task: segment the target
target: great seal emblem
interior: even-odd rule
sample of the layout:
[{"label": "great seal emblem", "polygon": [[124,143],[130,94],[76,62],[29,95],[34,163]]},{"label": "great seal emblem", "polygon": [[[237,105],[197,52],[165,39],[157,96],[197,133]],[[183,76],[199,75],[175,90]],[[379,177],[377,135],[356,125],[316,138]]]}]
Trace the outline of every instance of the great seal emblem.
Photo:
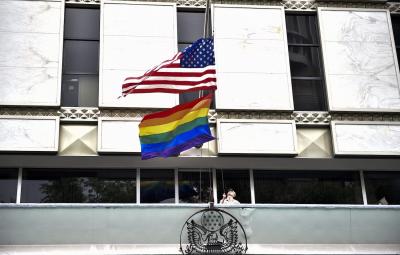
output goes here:
[{"label": "great seal emblem", "polygon": [[231,214],[223,210],[211,207],[197,212],[187,219],[182,228],[180,239],[180,251],[184,254],[245,254],[247,250],[247,238],[244,229],[238,220]]}]

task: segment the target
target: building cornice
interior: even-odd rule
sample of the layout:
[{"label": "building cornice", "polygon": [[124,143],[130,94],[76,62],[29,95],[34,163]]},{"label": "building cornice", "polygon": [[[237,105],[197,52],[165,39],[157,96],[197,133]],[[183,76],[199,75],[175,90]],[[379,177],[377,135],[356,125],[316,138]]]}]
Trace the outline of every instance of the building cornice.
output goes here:
[{"label": "building cornice", "polygon": [[[387,9],[393,13],[400,13],[400,3],[396,2],[389,2],[385,0],[283,0],[279,1],[273,0],[266,1],[260,0],[255,1],[251,0],[241,1],[243,0],[212,0],[212,4],[235,4],[250,5],[283,6],[286,10],[303,11],[315,11],[319,7],[331,7],[354,8],[376,8]],[[153,0],[156,2],[175,2],[178,7],[205,8],[207,0]],[[101,0],[66,0],[66,4],[81,4],[100,5]],[[137,0],[142,2],[145,1],[150,2],[150,0]]]},{"label": "building cornice", "polygon": [[[252,119],[275,120],[295,120],[296,124],[301,125],[329,125],[332,120],[347,121],[400,121],[400,113],[388,113],[346,112],[307,111],[235,111],[209,110],[209,123],[216,123],[217,119]],[[0,116],[59,116],[62,122],[97,122],[99,117],[118,118],[141,118],[145,115],[158,110],[144,109],[102,109],[96,108],[74,107],[48,108],[20,107],[2,107],[0,110]]]}]

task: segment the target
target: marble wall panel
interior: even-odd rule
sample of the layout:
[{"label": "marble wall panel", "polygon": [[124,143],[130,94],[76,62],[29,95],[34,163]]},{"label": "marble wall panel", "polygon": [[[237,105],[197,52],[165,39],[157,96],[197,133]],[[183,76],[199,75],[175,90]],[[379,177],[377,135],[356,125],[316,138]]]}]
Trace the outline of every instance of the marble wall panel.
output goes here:
[{"label": "marble wall panel", "polygon": [[133,37],[135,36],[104,36],[103,39],[103,69],[109,70],[111,69],[116,70],[126,69],[143,71],[143,73],[151,68],[172,57],[171,53],[171,49],[177,47],[175,39],[171,38]]},{"label": "marble wall panel", "polygon": [[139,130],[138,126],[141,120],[139,119],[109,119],[99,118],[98,127],[98,152],[115,152],[140,153],[141,150],[139,138]]},{"label": "marble wall panel", "polygon": [[103,70],[102,78],[102,82],[100,94],[99,104],[105,107],[132,107],[155,108],[167,108],[172,107],[179,103],[179,97],[177,94],[159,93],[131,94],[125,97],[120,97],[122,91],[121,86],[125,77],[134,76],[139,76],[143,74],[143,71],[125,70]]},{"label": "marble wall panel", "polygon": [[0,77],[2,77],[2,83],[0,87],[0,102],[6,102],[11,105],[29,105],[33,104],[42,105],[51,104],[56,105],[59,100],[59,95],[57,86],[54,85],[58,83],[58,68],[36,68],[14,67],[0,67]]},{"label": "marble wall panel", "polygon": [[287,59],[282,58],[287,50],[287,46],[282,43],[282,41],[274,40],[269,40],[260,42],[260,40],[234,39],[218,39],[218,43],[215,47],[215,53],[218,60],[218,73],[234,72],[247,73],[277,73],[282,74],[287,73]]},{"label": "marble wall panel", "polygon": [[214,9],[214,26],[215,38],[235,38],[244,40],[255,39],[259,39],[284,40],[284,30],[282,26],[284,17],[280,11],[272,10],[267,10],[263,8],[253,8],[249,5],[246,12],[240,8],[229,8],[229,6],[224,6],[224,8],[218,7]]},{"label": "marble wall panel", "polygon": [[277,110],[286,108],[291,102],[287,95],[291,93],[291,92],[287,86],[277,86],[281,81],[286,81],[287,77],[286,74],[247,73],[225,73],[224,75],[218,78],[218,84],[229,84],[229,86],[218,86],[218,93],[223,96],[218,97],[216,102],[220,109],[266,109],[275,109]]},{"label": "marble wall panel", "polygon": [[62,10],[60,2],[32,1],[28,1],[2,0],[0,3],[0,32],[21,32],[44,33],[54,33],[56,34],[60,32],[61,12]]},{"label": "marble wall panel", "polygon": [[218,136],[218,153],[221,154],[297,154],[297,147],[296,128],[293,121],[283,121],[279,122],[267,121],[243,120],[217,120]]},{"label": "marble wall panel", "polygon": [[348,10],[342,10],[340,11],[323,11],[323,15],[321,16],[322,30],[326,41],[336,41],[343,42],[341,41],[376,42],[383,42],[389,44],[391,43],[390,38],[390,32],[388,29],[388,23],[386,11],[377,12],[373,12],[357,10],[358,11]]},{"label": "marble wall panel", "polygon": [[334,153],[337,155],[400,155],[400,123],[376,122],[358,122],[360,123],[335,121],[331,123],[334,146]]},{"label": "marble wall panel", "polygon": [[0,90],[0,105],[10,105],[55,106],[60,105],[60,82],[59,75],[61,67],[63,24],[63,1],[46,1],[4,0],[0,2],[0,79],[2,83]]},{"label": "marble wall panel", "polygon": [[[278,7],[265,7],[222,5],[214,5],[213,11],[215,50],[218,89],[216,93],[216,108],[220,109],[293,110],[293,104],[287,43],[284,8]],[[227,96],[226,91],[231,97]]]},{"label": "marble wall panel", "polygon": [[60,39],[58,34],[22,33],[0,32],[0,67],[7,67],[58,67],[59,57],[60,51],[59,53],[60,43]]},{"label": "marble wall panel", "polygon": [[126,77],[140,76],[148,70],[173,56],[177,51],[176,14],[176,7],[174,3],[162,4],[151,3],[147,4],[130,2],[127,3],[107,1],[102,4],[102,29],[101,34],[103,42],[100,50],[102,58],[100,65],[100,88],[99,105],[103,107],[125,107],[148,108],[164,108],[174,106],[178,101],[178,96],[173,94],[158,93],[129,95],[124,98],[118,98],[121,94],[121,88],[123,81]]},{"label": "marble wall panel", "polygon": [[329,88],[331,94],[341,96],[331,97],[330,99],[330,103],[338,108],[343,109],[367,110],[372,109],[394,109],[392,110],[400,109],[400,99],[398,95],[399,92],[397,82],[397,76],[356,75],[331,75],[328,80],[332,86]]},{"label": "marble wall panel", "polygon": [[[165,21],[171,21],[175,19],[175,7],[172,5],[163,5],[159,3],[161,5],[148,5],[128,4],[124,4],[122,8],[120,4],[104,4],[104,18],[106,22],[104,22],[104,35],[123,35],[163,37],[170,37],[176,33],[174,22],[162,22]],[[131,25],[121,25],[115,26],[115,24],[131,24]],[[136,25],[132,25],[133,24],[140,24],[140,26]],[[154,22],[145,22],[150,20]]]},{"label": "marble wall panel", "polygon": [[0,117],[0,151],[42,151],[55,152],[58,150],[59,128],[59,117],[53,117],[29,118]]},{"label": "marble wall panel", "polygon": [[395,61],[392,48],[389,44],[372,42],[371,43],[361,42],[333,42],[325,41],[325,50],[324,55],[326,60],[325,69],[327,75],[337,74],[348,75],[346,74],[365,75],[373,74],[378,75],[389,75],[396,76],[396,70]]},{"label": "marble wall panel", "polygon": [[319,8],[319,19],[321,31],[321,40],[325,69],[329,109],[333,111],[400,111],[400,93],[398,64],[391,30],[390,15],[386,10],[350,10],[330,8]]}]

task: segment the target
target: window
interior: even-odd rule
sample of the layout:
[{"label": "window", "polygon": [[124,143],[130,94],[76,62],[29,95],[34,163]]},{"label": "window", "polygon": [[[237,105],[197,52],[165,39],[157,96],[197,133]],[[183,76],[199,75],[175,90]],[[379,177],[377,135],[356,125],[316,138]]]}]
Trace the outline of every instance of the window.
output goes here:
[{"label": "window", "polygon": [[[204,37],[204,27],[205,13],[204,8],[200,10],[178,10],[177,15],[178,44],[178,50],[182,51],[193,43],[198,39]],[[187,102],[189,102],[198,98],[203,95],[209,94],[208,91],[197,91],[193,92],[188,92],[179,94],[181,104]],[[213,100],[210,108],[215,108],[215,100]]]},{"label": "window", "polygon": [[359,172],[337,171],[270,171],[254,170],[255,203],[285,203],[308,204],[363,204],[362,197],[360,180],[359,176]]},{"label": "window", "polygon": [[366,188],[367,198],[368,204],[380,204],[385,205],[400,204],[400,172],[364,172],[364,176]]},{"label": "window", "polygon": [[216,174],[217,176],[217,187],[218,195],[217,193],[218,203],[222,197],[223,193],[227,193],[231,189],[235,191],[236,195],[235,199],[242,203],[251,203],[250,186],[250,176],[248,170],[217,170]]},{"label": "window", "polygon": [[24,169],[22,185],[21,202],[30,203],[136,203],[136,170],[126,170],[122,171],[114,170],[93,170],[51,169],[47,170],[31,169]]},{"label": "window", "polygon": [[175,185],[174,170],[164,169],[141,169],[140,174],[140,203],[175,203]]},{"label": "window", "polygon": [[0,203],[16,203],[17,188],[18,170],[16,169],[0,169]]},{"label": "window", "polygon": [[98,87],[99,79],[98,75],[99,65],[99,48],[100,26],[100,10],[93,8],[76,8],[66,7],[65,12],[64,37],[63,66],[62,87],[61,105],[72,107],[98,107]]},{"label": "window", "polygon": [[180,170],[178,175],[179,191],[179,203],[207,203],[213,201],[213,189],[212,191],[213,184],[212,175],[212,171],[204,170]]},{"label": "window", "polygon": [[392,25],[394,38],[396,48],[398,63],[400,63],[399,61],[400,51],[400,15],[392,15],[391,18]]},{"label": "window", "polygon": [[317,17],[313,14],[286,14],[286,21],[288,42],[293,95],[294,99],[294,109],[301,111],[323,111],[327,109],[326,104],[324,86],[324,81],[320,43],[317,24]]}]

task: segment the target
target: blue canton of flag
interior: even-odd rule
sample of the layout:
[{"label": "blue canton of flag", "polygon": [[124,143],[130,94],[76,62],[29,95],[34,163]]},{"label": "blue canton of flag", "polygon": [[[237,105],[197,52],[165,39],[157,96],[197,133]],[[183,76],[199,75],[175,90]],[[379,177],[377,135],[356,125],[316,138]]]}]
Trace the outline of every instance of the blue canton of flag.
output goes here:
[{"label": "blue canton of flag", "polygon": [[200,68],[205,67],[211,65],[215,65],[214,50],[214,44],[212,38],[201,38],[195,42],[190,46],[184,49],[182,58],[181,59],[181,67],[192,68]]}]

